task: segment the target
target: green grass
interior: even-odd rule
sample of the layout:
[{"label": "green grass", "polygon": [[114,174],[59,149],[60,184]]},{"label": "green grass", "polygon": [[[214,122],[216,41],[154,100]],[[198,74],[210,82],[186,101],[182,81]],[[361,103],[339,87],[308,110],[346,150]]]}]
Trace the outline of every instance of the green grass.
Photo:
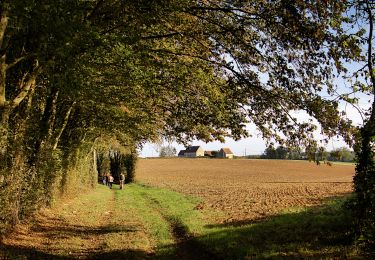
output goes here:
[{"label": "green grass", "polygon": [[330,164],[331,162],[334,166],[335,164],[338,165],[344,165],[351,166],[355,166],[356,163],[354,162],[344,162],[334,161],[330,161]]},{"label": "green grass", "polygon": [[149,235],[153,247],[157,248],[173,243],[173,240],[169,231],[169,226],[160,214],[159,212],[154,210],[150,205],[150,201],[145,195],[144,188],[136,184],[130,184],[126,185],[124,190],[117,190],[116,194],[120,203],[123,203],[123,208],[128,211],[133,212],[133,214],[142,220],[143,224]]},{"label": "green grass", "polygon": [[204,217],[200,211],[194,210],[194,207],[199,203],[198,199],[185,196],[176,192],[164,189],[150,187],[139,184],[131,184],[126,186],[124,190],[120,190],[116,192],[122,200],[127,202],[123,205],[127,208],[126,210],[134,211],[136,215],[140,217],[149,233],[155,249],[156,255],[161,257],[166,256],[171,256],[175,254],[173,227],[177,225],[183,228],[186,233],[194,235],[201,235],[204,224],[203,219]]},{"label": "green grass", "polygon": [[238,227],[234,226],[216,225],[211,226],[211,231],[208,231],[206,235],[199,238],[200,241],[214,250],[216,254],[224,258],[238,259],[249,258],[276,258],[285,257],[308,258],[349,258],[356,257],[358,253],[356,248],[352,246],[351,219],[350,212],[341,207],[345,200],[345,198],[335,199],[320,207],[307,209],[307,208],[294,209],[289,212],[285,212],[279,215],[257,223],[249,223]]}]

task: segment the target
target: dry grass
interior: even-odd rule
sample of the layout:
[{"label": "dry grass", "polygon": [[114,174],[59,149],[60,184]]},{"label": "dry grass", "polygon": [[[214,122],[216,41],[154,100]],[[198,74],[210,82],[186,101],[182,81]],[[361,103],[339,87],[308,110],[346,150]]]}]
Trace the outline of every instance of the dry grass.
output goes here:
[{"label": "dry grass", "polygon": [[352,180],[354,172],[354,166],[342,165],[329,166],[325,165],[318,166],[314,163],[303,161],[257,160],[191,159],[150,159],[140,160],[137,169],[137,180],[152,186],[163,187],[187,194],[200,197],[204,200],[198,207],[214,210],[218,212],[223,211],[224,215],[218,218],[218,222],[232,222],[253,220],[269,216],[281,211],[286,208],[319,204],[324,198],[341,195],[352,192]]}]

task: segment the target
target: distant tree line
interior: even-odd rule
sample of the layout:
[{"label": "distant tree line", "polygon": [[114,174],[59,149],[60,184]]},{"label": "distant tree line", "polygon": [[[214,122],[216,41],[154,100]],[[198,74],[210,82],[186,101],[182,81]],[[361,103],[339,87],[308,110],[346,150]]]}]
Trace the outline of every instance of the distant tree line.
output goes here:
[{"label": "distant tree line", "polygon": [[[259,157],[262,159],[272,159],[295,160],[303,160],[308,158],[315,157],[320,160],[334,161],[347,162],[353,162],[355,158],[355,153],[347,148],[345,147],[338,148],[331,151],[327,151],[324,149],[320,148],[319,151],[302,151],[298,148],[289,148],[282,146],[278,146],[277,148],[270,146],[265,149],[264,153]],[[310,154],[313,153],[313,155]]]}]

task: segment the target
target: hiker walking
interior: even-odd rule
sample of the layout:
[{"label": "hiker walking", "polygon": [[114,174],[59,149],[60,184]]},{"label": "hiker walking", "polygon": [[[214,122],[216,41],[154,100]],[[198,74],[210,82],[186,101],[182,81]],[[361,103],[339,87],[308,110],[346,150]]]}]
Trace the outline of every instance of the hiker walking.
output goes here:
[{"label": "hiker walking", "polygon": [[113,181],[114,181],[114,177],[113,176],[109,174],[109,185],[110,189],[112,189]]},{"label": "hiker walking", "polygon": [[125,176],[122,172],[120,175],[120,189],[123,189],[124,185]]},{"label": "hiker walking", "polygon": [[110,173],[108,172],[106,172],[105,176],[106,186],[109,186],[110,182],[109,184],[109,177]]}]

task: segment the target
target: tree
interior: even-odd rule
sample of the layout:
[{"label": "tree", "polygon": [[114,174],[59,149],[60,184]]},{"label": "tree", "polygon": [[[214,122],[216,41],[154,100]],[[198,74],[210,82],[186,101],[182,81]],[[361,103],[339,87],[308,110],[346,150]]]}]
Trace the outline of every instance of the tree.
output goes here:
[{"label": "tree", "polygon": [[169,145],[165,146],[162,146],[159,153],[159,157],[171,157],[175,156],[177,151],[176,148]]},{"label": "tree", "polygon": [[277,158],[276,149],[272,146],[268,146],[265,150],[261,157],[261,158],[270,159],[275,159]]},{"label": "tree", "polygon": [[289,151],[288,158],[292,160],[300,160],[304,158],[303,155],[303,154],[300,148],[298,147],[293,147],[289,149]]},{"label": "tree", "polygon": [[[375,236],[375,203],[373,197],[375,190],[375,148],[374,144],[375,136],[375,75],[374,62],[375,58],[374,45],[374,23],[375,15],[374,13],[375,5],[374,1],[368,0],[363,0],[359,1],[347,1],[348,8],[351,12],[346,17],[348,22],[352,27],[354,31],[347,35],[343,43],[351,46],[361,46],[360,50],[357,54],[357,60],[360,65],[360,69],[356,70],[351,76],[353,80],[351,85],[353,93],[363,93],[369,95],[371,104],[367,111],[361,114],[364,121],[358,132],[355,148],[356,158],[356,174],[354,178],[354,184],[356,196],[356,200],[357,233],[361,239],[369,243],[373,243]],[[358,98],[350,99],[348,95],[344,95],[343,99],[357,107],[358,103]],[[364,25],[364,28],[357,27],[358,24]]]},{"label": "tree", "polygon": [[335,161],[349,162],[353,162],[355,158],[354,152],[350,151],[349,149],[345,147],[340,147],[342,148],[338,148],[330,152],[330,158],[328,159]]},{"label": "tree", "polygon": [[290,159],[289,156],[290,150],[286,147],[282,146],[278,146],[276,149],[272,146],[270,146],[266,148],[262,156],[260,157],[267,159]]},{"label": "tree", "polygon": [[110,150],[109,152],[110,166],[110,170],[111,174],[115,179],[119,179],[119,177],[121,173],[122,164],[121,160],[122,158],[122,154],[118,151],[114,150]]},{"label": "tree", "polygon": [[138,157],[136,151],[133,150],[132,152],[123,156],[123,163],[126,170],[125,183],[130,183],[134,182],[135,178],[135,170],[136,164]]},{"label": "tree", "polygon": [[277,158],[278,159],[288,159],[289,149],[283,146],[280,146],[276,148]]}]

